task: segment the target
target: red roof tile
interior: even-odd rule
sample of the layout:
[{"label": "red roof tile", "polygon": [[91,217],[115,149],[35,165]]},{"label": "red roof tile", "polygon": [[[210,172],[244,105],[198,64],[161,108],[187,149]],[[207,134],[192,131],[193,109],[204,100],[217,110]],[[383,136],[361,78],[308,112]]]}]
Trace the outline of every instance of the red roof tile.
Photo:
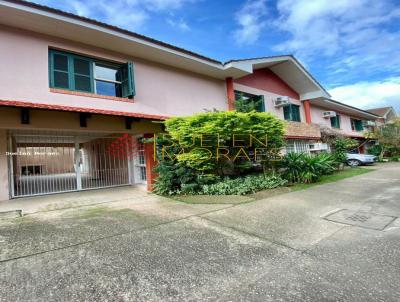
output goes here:
[{"label": "red roof tile", "polygon": [[16,107],[25,108],[40,109],[61,111],[76,112],[88,113],[104,115],[131,117],[159,120],[165,120],[169,118],[168,116],[156,115],[142,113],[132,112],[128,112],[109,110],[98,109],[78,107],[58,105],[47,104],[39,103],[34,103],[22,101],[10,100],[0,100],[0,106]]}]

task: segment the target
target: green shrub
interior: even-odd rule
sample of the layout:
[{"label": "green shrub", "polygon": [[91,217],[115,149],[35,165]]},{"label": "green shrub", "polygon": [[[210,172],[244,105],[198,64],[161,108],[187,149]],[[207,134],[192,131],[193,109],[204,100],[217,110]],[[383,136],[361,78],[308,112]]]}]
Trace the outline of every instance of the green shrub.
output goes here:
[{"label": "green shrub", "polygon": [[323,175],[330,174],[335,170],[336,162],[334,155],[327,153],[321,153],[317,155],[311,155],[304,153],[288,153],[284,158],[282,162],[282,167],[284,167],[283,177],[292,183],[312,183],[317,181]]},{"label": "green shrub", "polygon": [[356,140],[349,138],[338,138],[333,141],[332,147],[333,149],[332,155],[337,163],[344,163],[346,160],[346,153],[350,151],[354,150],[358,147],[358,143]]},{"label": "green shrub", "polygon": [[283,179],[279,176],[275,175],[254,174],[235,178],[226,178],[219,182],[213,184],[203,185],[200,194],[213,195],[243,195],[256,192],[261,190],[270,189],[285,185],[287,182],[287,180]]},{"label": "green shrub", "polygon": [[197,194],[201,189],[203,185],[213,183],[219,180],[219,177],[211,174],[203,174],[189,167],[185,163],[174,161],[169,161],[165,160],[159,162],[155,170],[158,175],[153,188],[153,192],[160,195],[169,195],[182,194],[186,195],[191,194]]},{"label": "green shrub", "polygon": [[379,157],[379,155],[380,157],[383,150],[383,146],[381,145],[375,145],[367,149],[368,154],[374,155]]},{"label": "green shrub", "polygon": [[[167,132],[172,142],[184,149],[184,153],[179,153],[176,157],[179,162],[184,162],[195,170],[224,176],[232,173],[223,167],[229,166],[235,174],[239,175],[243,173],[247,173],[253,166],[254,158],[250,155],[254,148],[261,148],[268,158],[272,158],[277,155],[284,143],[283,137],[284,131],[284,122],[270,113],[253,111],[249,112],[225,111],[221,112],[208,112],[186,117],[176,117],[168,119],[165,123]],[[234,136],[242,142],[235,145]],[[227,156],[218,156],[218,152],[224,153],[228,152]],[[249,140],[250,134],[254,139],[250,147]],[[243,152],[240,157],[235,157],[242,148]],[[244,154],[248,154],[249,158],[245,158]]]}]

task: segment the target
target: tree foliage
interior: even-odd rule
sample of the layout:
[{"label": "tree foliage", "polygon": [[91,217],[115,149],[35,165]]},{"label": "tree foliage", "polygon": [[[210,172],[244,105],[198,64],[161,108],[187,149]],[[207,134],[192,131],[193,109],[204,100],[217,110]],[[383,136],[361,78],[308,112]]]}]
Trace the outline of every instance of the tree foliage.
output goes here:
[{"label": "tree foliage", "polygon": [[381,156],[385,153],[389,156],[395,156],[400,155],[400,118],[397,118],[392,122],[384,125],[376,129],[374,134],[379,143],[382,147]]},{"label": "tree foliage", "polygon": [[188,166],[199,171],[205,171],[221,175],[225,174],[226,167],[232,167],[239,175],[241,170],[251,167],[251,162],[255,162],[257,154],[256,147],[258,150],[258,155],[263,155],[263,160],[267,161],[279,152],[284,143],[283,137],[284,129],[284,123],[270,113],[250,111],[246,113],[234,111],[227,111],[223,112],[211,112],[199,114],[187,117],[180,117],[172,118],[166,121],[166,130],[173,144],[178,145],[182,148],[176,158],[178,162],[183,162]]}]

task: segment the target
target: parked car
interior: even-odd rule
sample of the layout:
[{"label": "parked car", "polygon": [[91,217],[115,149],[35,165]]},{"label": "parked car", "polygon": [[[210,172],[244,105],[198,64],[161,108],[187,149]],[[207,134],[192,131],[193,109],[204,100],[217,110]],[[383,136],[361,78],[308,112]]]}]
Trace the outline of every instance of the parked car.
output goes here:
[{"label": "parked car", "polygon": [[373,155],[353,153],[347,153],[346,156],[346,161],[348,165],[352,167],[356,167],[360,165],[372,164],[376,161],[377,157]]}]

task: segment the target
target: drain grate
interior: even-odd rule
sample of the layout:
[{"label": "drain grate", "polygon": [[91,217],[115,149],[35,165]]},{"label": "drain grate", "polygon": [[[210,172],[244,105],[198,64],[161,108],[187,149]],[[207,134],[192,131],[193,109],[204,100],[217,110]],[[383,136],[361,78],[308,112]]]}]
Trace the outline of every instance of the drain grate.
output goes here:
[{"label": "drain grate", "polygon": [[358,214],[354,214],[349,216],[345,219],[350,220],[356,222],[361,222],[363,223],[370,219],[372,217],[365,215]]},{"label": "drain grate", "polygon": [[366,212],[358,211],[354,211],[343,209],[334,213],[327,215],[324,219],[331,221],[349,225],[357,226],[370,229],[379,230],[384,230],[388,225],[394,221],[397,217]]}]

